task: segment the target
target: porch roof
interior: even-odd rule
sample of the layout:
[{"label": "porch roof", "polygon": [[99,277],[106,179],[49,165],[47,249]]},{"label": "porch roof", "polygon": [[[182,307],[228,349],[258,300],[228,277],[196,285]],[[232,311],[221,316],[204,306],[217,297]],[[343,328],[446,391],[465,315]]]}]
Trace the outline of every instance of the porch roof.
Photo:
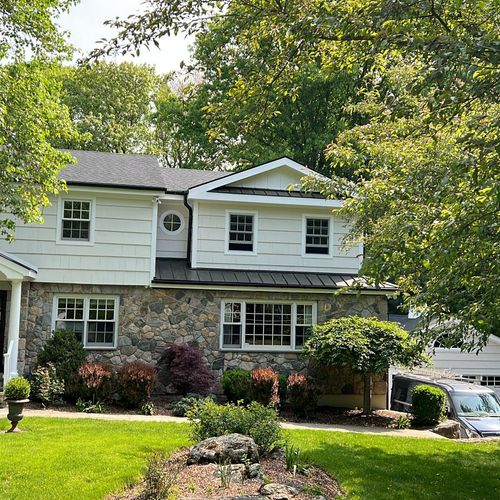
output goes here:
[{"label": "porch roof", "polygon": [[35,278],[38,272],[38,270],[36,266],[15,255],[0,249],[0,279],[3,277],[8,280],[22,280],[28,278]]}]

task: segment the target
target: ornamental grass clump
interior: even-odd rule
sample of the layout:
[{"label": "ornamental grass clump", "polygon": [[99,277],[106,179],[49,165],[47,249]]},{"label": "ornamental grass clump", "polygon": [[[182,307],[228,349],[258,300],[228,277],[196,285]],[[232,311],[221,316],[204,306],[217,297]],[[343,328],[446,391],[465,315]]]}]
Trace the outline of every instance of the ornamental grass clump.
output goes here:
[{"label": "ornamental grass clump", "polygon": [[256,368],[251,372],[252,392],[252,399],[263,405],[270,406],[277,406],[279,403],[279,381],[278,374],[270,368]]},{"label": "ornamental grass clump", "polygon": [[139,407],[142,403],[150,398],[157,379],[156,373],[153,367],[147,364],[140,362],[133,362],[122,365],[118,372],[116,377],[118,393],[120,401],[123,405],[130,408]]},{"label": "ornamental grass clump", "polygon": [[31,388],[28,380],[21,376],[17,376],[9,380],[6,385],[4,391],[4,396],[6,400],[15,401],[25,400],[29,398]]}]

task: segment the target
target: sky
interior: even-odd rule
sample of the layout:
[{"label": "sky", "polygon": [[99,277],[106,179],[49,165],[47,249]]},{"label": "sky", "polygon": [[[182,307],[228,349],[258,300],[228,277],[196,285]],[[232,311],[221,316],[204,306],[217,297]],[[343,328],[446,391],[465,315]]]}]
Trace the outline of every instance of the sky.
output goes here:
[{"label": "sky", "polygon": [[[89,52],[96,46],[96,41],[102,38],[108,38],[114,34],[113,30],[103,24],[105,20],[112,19],[119,17],[124,18],[133,13],[141,12],[142,0],[81,0],[79,4],[73,7],[68,14],[61,16],[58,23],[63,29],[70,32],[69,42],[82,53],[75,55],[75,60]],[[119,62],[124,60],[147,64],[154,65],[158,73],[163,73],[179,69],[180,62],[189,58],[188,46],[193,42],[192,38],[186,39],[183,34],[175,37],[163,38],[160,42],[160,48],[153,47],[149,50],[143,48],[139,57],[125,56],[110,57],[109,60]]]}]

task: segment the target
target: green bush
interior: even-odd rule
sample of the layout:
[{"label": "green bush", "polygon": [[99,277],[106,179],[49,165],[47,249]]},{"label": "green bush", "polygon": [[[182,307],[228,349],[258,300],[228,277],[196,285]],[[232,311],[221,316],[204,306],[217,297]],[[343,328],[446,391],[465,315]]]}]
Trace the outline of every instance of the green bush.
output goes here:
[{"label": "green bush", "polygon": [[178,401],[172,405],[172,412],[174,416],[185,417],[189,413],[193,414],[197,412],[198,408],[202,405],[208,400],[215,401],[214,397],[213,395],[207,396],[202,396],[198,394],[194,394],[190,393],[183,397]]},{"label": "green bush", "polygon": [[56,330],[47,341],[38,355],[36,362],[36,366],[45,366],[51,362],[55,368],[58,378],[62,380],[68,388],[69,382],[76,377],[77,371],[80,366],[86,359],[86,353],[83,347],[72,331],[64,330]]},{"label": "green bush", "polygon": [[208,400],[193,414],[188,415],[191,421],[193,439],[198,442],[208,438],[233,433],[237,433],[249,436],[254,439],[261,453],[268,453],[272,451],[283,443],[283,435],[277,420],[277,413],[275,409],[263,406],[257,402],[253,402],[247,407],[232,404],[220,405]]},{"label": "green bush", "polygon": [[436,387],[428,385],[417,385],[412,392],[412,409],[414,416],[414,421],[416,425],[425,426],[435,425],[445,418],[446,414],[446,396],[443,390]]},{"label": "green bush", "polygon": [[6,385],[4,391],[4,395],[5,399],[10,400],[20,400],[27,399],[30,394],[30,386],[29,382],[25,378],[21,376],[17,376],[9,380]]},{"label": "green bush", "polygon": [[291,373],[287,380],[288,397],[293,413],[300,417],[307,417],[315,411],[318,403],[318,391],[314,384],[307,378],[307,375],[300,373]]},{"label": "green bush", "polygon": [[225,371],[222,377],[222,387],[225,395],[230,402],[237,403],[241,401],[248,404],[251,400],[251,375],[250,371],[238,368],[236,369],[230,369]]},{"label": "green bush", "polygon": [[39,366],[33,371],[31,379],[32,394],[35,399],[45,404],[51,404],[60,402],[65,391],[65,386],[63,381],[58,378],[54,363],[49,363],[45,366]]}]

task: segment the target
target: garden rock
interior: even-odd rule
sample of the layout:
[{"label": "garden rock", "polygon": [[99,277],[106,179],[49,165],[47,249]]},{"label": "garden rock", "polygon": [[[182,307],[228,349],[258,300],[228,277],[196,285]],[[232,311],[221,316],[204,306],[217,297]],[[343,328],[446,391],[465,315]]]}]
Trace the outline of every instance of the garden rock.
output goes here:
[{"label": "garden rock", "polygon": [[262,473],[260,464],[256,463],[249,465],[248,470],[248,477],[251,479],[256,479],[261,480],[263,479],[263,475]]},{"label": "garden rock", "polygon": [[188,465],[214,463],[249,464],[258,463],[259,459],[258,448],[254,440],[249,437],[239,434],[230,434],[228,435],[209,438],[201,442],[197,445],[191,448],[187,462]]},{"label": "garden rock", "polygon": [[432,429],[432,433],[433,432],[447,438],[452,439],[460,439],[460,425],[458,422],[451,420],[447,420],[442,422]]},{"label": "garden rock", "polygon": [[269,499],[274,500],[288,500],[296,497],[299,493],[297,489],[291,486],[283,484],[277,483],[270,483],[263,485],[260,489],[260,493],[264,495]]}]

